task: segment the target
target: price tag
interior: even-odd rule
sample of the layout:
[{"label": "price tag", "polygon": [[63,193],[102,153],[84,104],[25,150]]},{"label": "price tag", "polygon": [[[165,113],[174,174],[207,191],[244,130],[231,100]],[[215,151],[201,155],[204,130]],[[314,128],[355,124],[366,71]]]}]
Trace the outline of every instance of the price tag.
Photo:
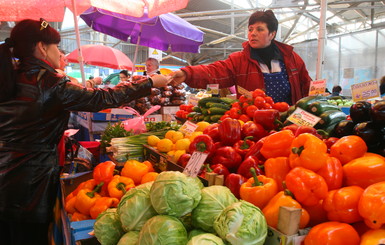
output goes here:
[{"label": "price tag", "polygon": [[240,86],[237,86],[237,89],[238,93],[244,95],[248,98],[252,99],[252,93],[244,88]]},{"label": "price tag", "polygon": [[191,134],[195,131],[198,126],[198,125],[191,122],[192,121],[187,121],[180,127],[179,131],[180,131],[186,135],[190,135]]},{"label": "price tag", "polygon": [[378,80],[377,79],[373,79],[368,81],[356,84],[351,85],[352,96],[352,100],[355,101],[366,100],[371,98],[380,97],[380,93]]},{"label": "price tag", "polygon": [[219,95],[219,84],[207,84],[207,89],[206,89],[208,94],[217,95]]},{"label": "price tag", "polygon": [[308,126],[312,127],[318,123],[321,119],[321,118],[314,115],[300,108],[298,108],[286,119],[288,120],[295,124],[302,126]]},{"label": "price tag", "polygon": [[325,93],[326,85],[326,79],[321,80],[311,81],[309,91],[309,96],[314,95],[321,95]]},{"label": "price tag", "polygon": [[195,151],[192,155],[187,164],[183,172],[185,174],[191,177],[196,177],[201,169],[202,166],[206,159],[208,155],[207,153],[199,152]]},{"label": "price tag", "polygon": [[188,102],[188,104],[193,104],[191,105],[197,106],[199,99],[194,96],[190,96]]}]

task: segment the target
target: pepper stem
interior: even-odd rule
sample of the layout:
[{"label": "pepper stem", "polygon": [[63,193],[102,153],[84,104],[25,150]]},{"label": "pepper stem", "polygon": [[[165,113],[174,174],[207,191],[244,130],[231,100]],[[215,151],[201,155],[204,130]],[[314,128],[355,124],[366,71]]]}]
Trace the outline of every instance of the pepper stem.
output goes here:
[{"label": "pepper stem", "polygon": [[126,192],[126,188],[125,190],[126,184],[122,183],[124,182],[119,182],[116,186],[117,189],[122,191],[124,195]]},{"label": "pepper stem", "polygon": [[253,177],[254,181],[255,182],[251,185],[254,186],[263,186],[263,183],[260,181],[259,180],[256,174],[256,171],[254,167],[252,167],[251,166],[250,171]]},{"label": "pepper stem", "polygon": [[298,154],[300,156],[303,150],[304,150],[304,146],[299,146],[301,147],[294,147],[293,146],[292,151],[294,154]]},{"label": "pepper stem", "polygon": [[205,143],[201,141],[200,143],[199,141],[196,145],[196,150],[200,152],[205,152],[207,148],[207,147],[206,143]]},{"label": "pepper stem", "polygon": [[91,192],[88,192],[85,194],[91,198],[93,198],[95,196],[95,192],[99,192],[101,188],[104,184],[104,182],[102,182],[98,184]]}]

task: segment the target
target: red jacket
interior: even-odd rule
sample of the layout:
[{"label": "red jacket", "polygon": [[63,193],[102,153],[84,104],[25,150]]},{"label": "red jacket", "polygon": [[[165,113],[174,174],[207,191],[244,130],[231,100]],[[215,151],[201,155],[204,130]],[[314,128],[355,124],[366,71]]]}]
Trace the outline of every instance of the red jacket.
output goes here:
[{"label": "red jacket", "polygon": [[[225,88],[233,86],[233,85],[240,86],[250,91],[252,91],[258,88],[264,89],[264,79],[261,70],[257,61],[250,58],[250,46],[248,42],[243,43],[244,50],[230,54],[226,60],[217,61],[211,64],[207,65],[188,66],[181,69],[187,73],[187,75],[185,83],[191,87],[205,89],[208,84],[219,84],[219,88]],[[293,51],[293,47],[289,45],[274,41],[281,53],[286,67],[291,86],[292,104],[293,104],[300,99],[308,95],[309,88],[311,79],[304,63],[300,56]]]}]

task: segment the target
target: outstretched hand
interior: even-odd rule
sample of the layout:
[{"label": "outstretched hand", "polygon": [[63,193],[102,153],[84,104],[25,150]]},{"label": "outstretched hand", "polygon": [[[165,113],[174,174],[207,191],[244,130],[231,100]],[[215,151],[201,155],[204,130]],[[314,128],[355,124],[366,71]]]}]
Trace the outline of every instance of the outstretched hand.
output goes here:
[{"label": "outstretched hand", "polygon": [[186,78],[186,74],[185,72],[181,70],[176,70],[178,71],[175,71],[169,74],[170,75],[172,80],[171,79],[170,85],[176,86],[184,82],[185,82]]},{"label": "outstretched hand", "polygon": [[167,86],[170,82],[171,81],[171,77],[170,76],[166,76],[157,74],[158,75],[155,75],[151,76],[151,80],[153,81],[153,87],[163,87]]}]

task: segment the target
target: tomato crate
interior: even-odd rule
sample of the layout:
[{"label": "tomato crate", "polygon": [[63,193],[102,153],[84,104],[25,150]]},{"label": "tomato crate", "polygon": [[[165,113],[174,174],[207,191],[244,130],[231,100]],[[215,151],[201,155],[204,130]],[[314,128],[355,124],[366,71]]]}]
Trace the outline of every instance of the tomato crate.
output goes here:
[{"label": "tomato crate", "polygon": [[[157,172],[168,171],[176,171],[183,172],[184,168],[173,161],[171,160],[169,156],[160,152],[156,149],[148,145],[143,145],[144,149],[144,160],[147,160],[151,162],[154,168]],[[204,186],[208,186],[208,182],[206,179],[199,177]]]}]

